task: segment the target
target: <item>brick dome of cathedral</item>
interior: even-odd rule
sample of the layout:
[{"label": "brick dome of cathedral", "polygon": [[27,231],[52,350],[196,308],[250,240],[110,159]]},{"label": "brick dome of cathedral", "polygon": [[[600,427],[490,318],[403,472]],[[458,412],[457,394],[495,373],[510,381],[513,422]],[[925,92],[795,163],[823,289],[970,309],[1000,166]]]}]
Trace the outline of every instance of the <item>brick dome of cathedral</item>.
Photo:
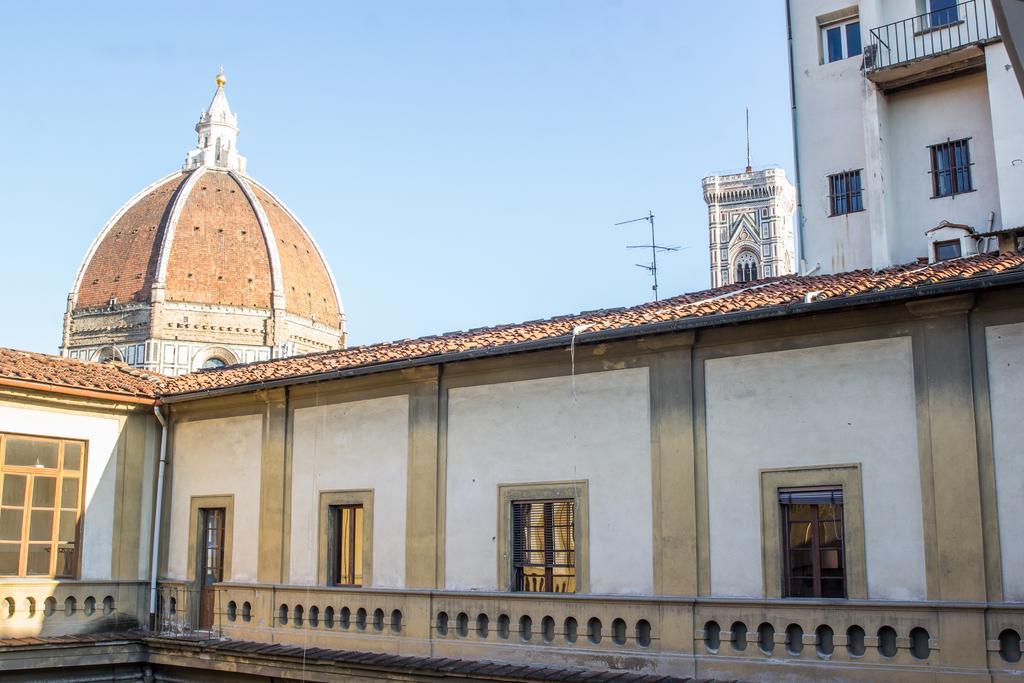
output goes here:
[{"label": "brick dome of cathedral", "polygon": [[201,166],[159,179],[127,202],[108,223],[94,243],[83,264],[72,295],[74,310],[133,303],[146,304],[157,298],[161,301],[261,309],[282,307],[287,313],[334,328],[342,328],[341,307],[330,270],[309,233],[285,205],[263,186],[238,171]]}]

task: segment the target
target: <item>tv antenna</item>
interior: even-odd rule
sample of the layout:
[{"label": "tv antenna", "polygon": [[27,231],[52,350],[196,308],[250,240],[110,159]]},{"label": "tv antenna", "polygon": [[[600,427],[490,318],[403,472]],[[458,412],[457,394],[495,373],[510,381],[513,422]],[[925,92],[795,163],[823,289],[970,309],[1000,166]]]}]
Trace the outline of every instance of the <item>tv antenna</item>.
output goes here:
[{"label": "tv antenna", "polygon": [[646,270],[650,273],[653,279],[652,289],[655,301],[659,300],[658,293],[657,256],[659,252],[674,252],[686,247],[662,245],[658,244],[655,237],[655,215],[650,210],[646,216],[613,224],[619,226],[644,221],[649,222],[651,230],[651,240],[649,244],[633,245],[628,245],[627,249],[651,249],[652,261],[648,264],[635,264],[636,266]]}]

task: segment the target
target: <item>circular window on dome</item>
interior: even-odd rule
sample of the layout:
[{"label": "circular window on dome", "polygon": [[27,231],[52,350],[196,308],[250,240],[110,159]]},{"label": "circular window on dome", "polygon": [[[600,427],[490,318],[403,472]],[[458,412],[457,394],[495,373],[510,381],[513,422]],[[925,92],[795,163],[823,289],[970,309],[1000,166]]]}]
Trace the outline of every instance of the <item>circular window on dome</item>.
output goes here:
[{"label": "circular window on dome", "polygon": [[201,367],[204,369],[214,369],[226,367],[229,364],[225,360],[219,357],[214,356],[207,359],[203,362]]}]

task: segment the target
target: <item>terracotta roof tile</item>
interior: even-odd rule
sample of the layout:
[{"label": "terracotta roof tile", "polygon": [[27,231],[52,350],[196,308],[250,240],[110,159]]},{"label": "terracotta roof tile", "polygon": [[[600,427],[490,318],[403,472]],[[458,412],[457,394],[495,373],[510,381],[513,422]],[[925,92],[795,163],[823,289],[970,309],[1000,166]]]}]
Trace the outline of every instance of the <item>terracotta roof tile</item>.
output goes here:
[{"label": "terracotta roof tile", "polygon": [[132,368],[122,363],[99,363],[78,361],[57,356],[10,349],[0,347],[0,385],[5,379],[22,382],[148,398],[155,398],[164,380],[164,376]]},{"label": "terracotta roof tile", "polygon": [[972,257],[929,264],[913,263],[877,271],[861,270],[836,274],[804,277],[784,276],[697,292],[627,308],[606,309],[515,324],[509,324],[371,345],[209,370],[168,378],[163,389],[167,395],[191,393],[261,382],[280,380],[412,359],[424,359],[458,352],[491,350],[526,342],[570,336],[576,326],[587,325],[587,332],[622,330],[650,324],[803,304],[806,295],[812,295],[815,302],[997,274],[1014,270],[1024,271],[1024,254],[996,255],[987,254]]},{"label": "terracotta roof tile", "polygon": [[7,380],[149,398],[234,387],[247,384],[296,378],[407,360],[439,358],[456,352],[488,352],[519,344],[547,339],[569,338],[577,326],[586,326],[586,332],[627,330],[653,324],[765,309],[782,309],[804,302],[806,295],[813,295],[814,302],[843,298],[1018,271],[1024,274],[1024,254],[983,255],[931,264],[914,263],[875,271],[865,270],[809,277],[785,276],[702,291],[628,308],[604,309],[577,314],[402,340],[202,371],[172,378],[132,368],[122,363],[102,364],[78,361],[50,355],[0,348],[0,384]]}]

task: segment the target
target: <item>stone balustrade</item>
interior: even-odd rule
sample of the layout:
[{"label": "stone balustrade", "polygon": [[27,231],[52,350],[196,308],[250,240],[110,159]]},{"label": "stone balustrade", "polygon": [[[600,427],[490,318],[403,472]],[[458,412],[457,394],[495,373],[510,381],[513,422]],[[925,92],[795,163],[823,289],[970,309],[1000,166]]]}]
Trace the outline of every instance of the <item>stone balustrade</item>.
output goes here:
[{"label": "stone balustrade", "polygon": [[[1019,639],[1024,625],[1024,607],[924,602],[746,600],[529,594],[220,584],[216,588],[214,632],[230,638],[335,649],[580,666],[616,666],[638,671],[704,676],[751,678],[770,668],[798,671],[810,680],[844,669],[869,676],[898,671],[902,680],[932,680],[936,672],[956,670],[955,658],[945,656],[948,647],[963,656],[962,624],[983,623],[988,632],[980,658],[992,673],[1024,675]],[[943,641],[943,630],[956,634],[952,643]]]},{"label": "stone balustrade", "polygon": [[119,630],[137,627],[142,620],[141,610],[146,610],[145,596],[146,586],[143,582],[94,581],[64,581],[21,579],[14,581],[0,583],[0,638],[15,638],[64,635],[88,632]]}]

